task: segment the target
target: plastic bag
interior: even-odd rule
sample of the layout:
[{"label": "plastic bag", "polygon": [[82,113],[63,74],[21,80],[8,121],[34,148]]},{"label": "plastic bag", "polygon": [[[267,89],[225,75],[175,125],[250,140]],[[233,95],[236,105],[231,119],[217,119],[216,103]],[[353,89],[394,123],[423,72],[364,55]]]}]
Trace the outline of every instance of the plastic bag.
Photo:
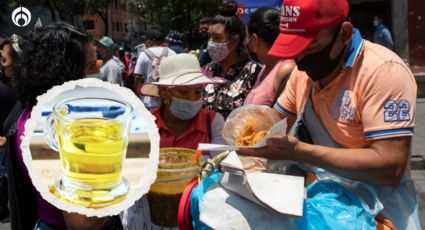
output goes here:
[{"label": "plastic bag", "polygon": [[280,120],[278,116],[274,114],[272,108],[262,105],[254,105],[250,104],[238,108],[232,111],[227,119],[222,131],[222,135],[228,145],[235,145],[237,140],[241,135],[245,127],[249,125],[253,122],[256,130],[257,131],[269,130],[272,126]]},{"label": "plastic bag", "polygon": [[336,182],[342,185],[351,191],[365,203],[373,215],[376,216],[383,210],[383,205],[379,199],[376,190],[370,185],[364,182],[355,181],[335,174],[324,169],[312,166],[309,166],[309,171],[313,171],[319,180],[328,180]]},{"label": "plastic bag", "polygon": [[296,223],[299,229],[306,229],[310,230],[317,229],[347,229],[376,230],[376,225],[374,215],[375,210],[371,210],[362,200],[339,183],[329,180],[322,180],[314,183],[307,187],[307,199],[304,205],[304,213],[302,218],[296,220]]}]

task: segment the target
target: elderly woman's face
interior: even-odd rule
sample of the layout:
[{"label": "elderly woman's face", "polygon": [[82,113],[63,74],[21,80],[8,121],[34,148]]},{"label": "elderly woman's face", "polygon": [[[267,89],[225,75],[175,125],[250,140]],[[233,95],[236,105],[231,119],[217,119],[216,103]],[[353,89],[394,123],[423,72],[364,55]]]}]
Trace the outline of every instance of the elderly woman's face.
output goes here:
[{"label": "elderly woman's face", "polygon": [[174,97],[187,100],[196,101],[202,98],[203,94],[204,87],[201,85],[197,85],[199,86],[180,86],[174,87],[169,90],[172,97]]},{"label": "elderly woman's face", "polygon": [[201,99],[203,96],[204,85],[198,85],[196,86],[177,86],[170,88],[161,88],[160,91],[160,95],[163,99],[166,105],[171,105],[172,97],[175,97],[181,99],[193,101],[197,101]]}]

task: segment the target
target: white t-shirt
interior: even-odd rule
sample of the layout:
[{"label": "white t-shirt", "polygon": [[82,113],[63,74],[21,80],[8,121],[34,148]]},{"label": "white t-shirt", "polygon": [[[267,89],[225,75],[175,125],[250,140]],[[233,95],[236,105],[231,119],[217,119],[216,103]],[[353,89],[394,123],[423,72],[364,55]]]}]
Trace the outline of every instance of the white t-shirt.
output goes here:
[{"label": "white t-shirt", "polygon": [[117,63],[119,68],[121,72],[121,73],[125,71],[125,67],[124,63],[118,58],[119,57],[113,56],[113,58],[116,62]]},{"label": "white t-shirt", "polygon": [[112,58],[111,58],[105,64],[104,63],[100,69],[100,71],[104,77],[104,81],[106,81],[112,83],[118,84],[121,86],[123,86],[122,77],[122,73],[117,62]]},{"label": "white t-shirt", "polygon": [[[141,52],[137,59],[137,60],[134,72],[137,75],[142,75],[145,79],[144,83],[149,83],[148,72],[152,66],[151,61],[145,52]],[[156,107],[160,105],[160,99],[158,98],[146,96],[141,96],[141,99],[147,108],[151,108]],[[168,49],[168,53],[167,57],[176,54],[175,52],[167,47],[152,47],[148,49],[157,57],[160,57],[163,51],[163,49]]]}]

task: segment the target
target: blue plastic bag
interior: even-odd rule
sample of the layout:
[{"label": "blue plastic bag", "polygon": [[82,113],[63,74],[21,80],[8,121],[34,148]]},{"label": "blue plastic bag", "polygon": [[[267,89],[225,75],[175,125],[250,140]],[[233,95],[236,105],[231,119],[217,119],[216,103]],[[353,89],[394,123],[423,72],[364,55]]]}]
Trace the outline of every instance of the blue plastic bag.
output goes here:
[{"label": "blue plastic bag", "polygon": [[307,187],[307,199],[304,204],[304,210],[303,217],[296,220],[296,223],[299,229],[306,230],[345,229],[376,230],[376,225],[373,210],[370,210],[368,206],[359,198],[339,183],[329,180],[319,180]]},{"label": "blue plastic bag", "polygon": [[211,230],[211,228],[210,228],[199,221],[200,213],[199,209],[201,201],[205,194],[208,190],[211,185],[217,184],[223,174],[218,171],[214,166],[213,170],[212,175],[202,180],[192,191],[191,197],[190,200],[190,209],[192,220],[192,224],[194,228],[194,229],[201,230]]}]

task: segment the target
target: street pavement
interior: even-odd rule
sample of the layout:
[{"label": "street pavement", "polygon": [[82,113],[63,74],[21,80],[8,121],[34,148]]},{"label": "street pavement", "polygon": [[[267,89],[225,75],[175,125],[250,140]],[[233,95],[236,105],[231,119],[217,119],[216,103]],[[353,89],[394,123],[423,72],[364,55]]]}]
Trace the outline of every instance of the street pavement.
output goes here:
[{"label": "street pavement", "polygon": [[413,145],[412,158],[413,160],[412,167],[417,169],[412,171],[412,177],[415,183],[419,205],[419,218],[421,222],[421,227],[425,230],[425,98],[417,98],[417,106],[415,126],[415,134],[413,138]]},{"label": "street pavement", "polygon": [[[417,106],[415,126],[415,134],[413,140],[412,163],[412,177],[415,183],[419,205],[419,218],[421,222],[421,227],[425,230],[425,98],[417,98]],[[10,223],[0,223],[0,230],[6,230],[10,229]]]}]

